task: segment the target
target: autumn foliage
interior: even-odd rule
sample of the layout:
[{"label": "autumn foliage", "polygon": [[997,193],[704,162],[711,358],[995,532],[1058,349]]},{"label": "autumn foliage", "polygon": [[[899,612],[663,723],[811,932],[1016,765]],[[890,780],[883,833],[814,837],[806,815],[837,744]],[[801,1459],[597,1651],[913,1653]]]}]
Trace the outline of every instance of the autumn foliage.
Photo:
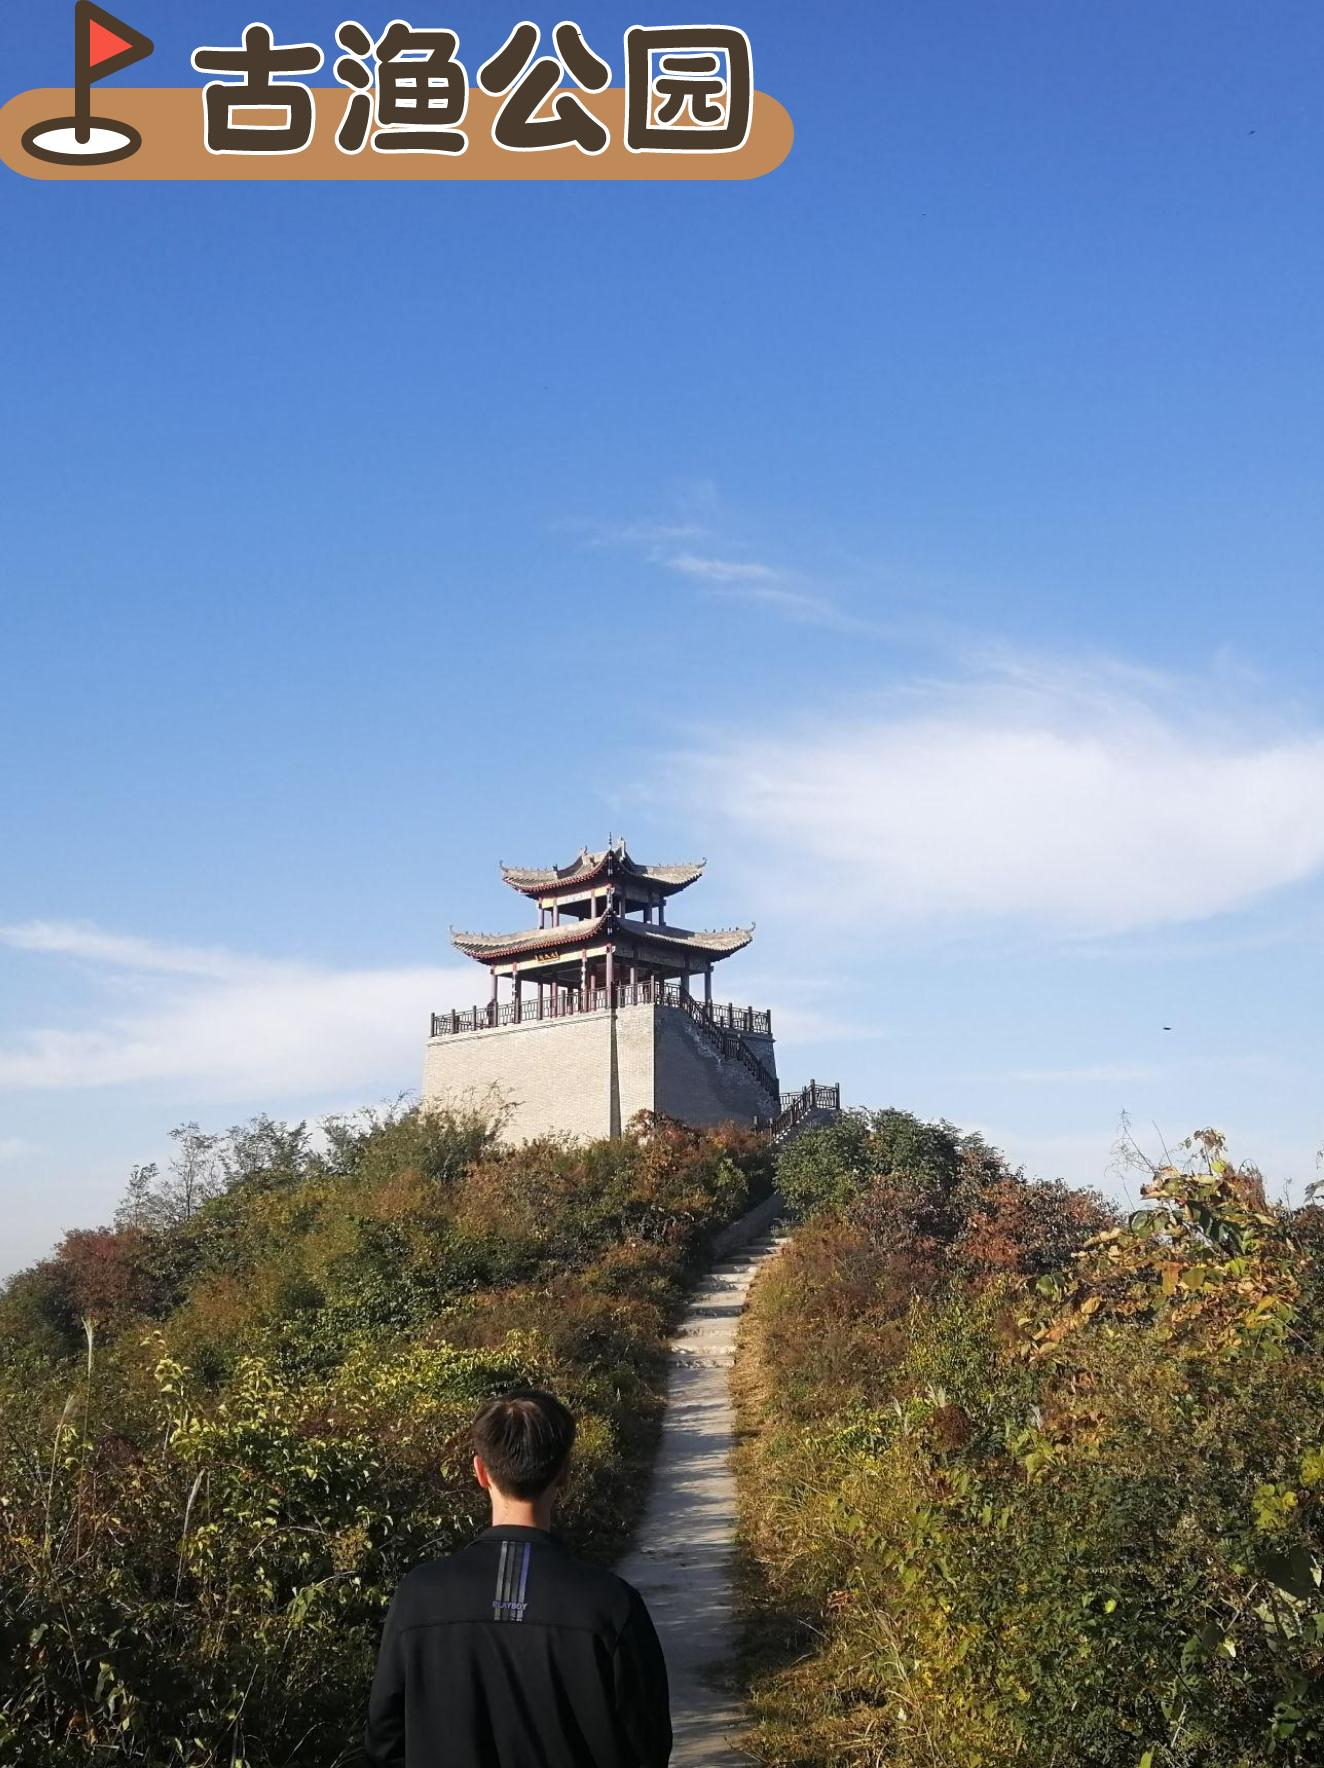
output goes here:
[{"label": "autumn foliage", "polygon": [[755,1758],[785,1768],[1002,1768],[1031,1761],[1038,1768],[1305,1768],[1324,1759],[1324,1230],[1319,1209],[1269,1206],[1257,1173],[1230,1163],[1220,1137],[1206,1131],[1149,1176],[1143,1209],[1118,1221],[1096,1196],[1024,1182],[976,1138],[884,1112],[802,1141],[787,1180],[805,1204],[806,1226],[757,1286],[744,1366],[744,1527],[752,1611],[749,1674],[758,1719]]},{"label": "autumn foliage", "polygon": [[486,1121],[397,1112],[328,1124],[323,1139],[264,1119],[219,1138],[184,1125],[169,1172],[138,1169],[115,1227],[69,1234],[51,1259],[12,1280],[0,1298],[0,1761],[8,1768],[133,1764],[145,1768],[332,1768],[354,1761],[368,1676],[386,1602],[404,1569],[468,1536],[481,1514],[468,1463],[467,1426],[481,1398],[522,1380],[553,1386],[576,1409],[581,1429],[562,1521],[583,1552],[610,1559],[633,1522],[661,1406],[668,1325],[713,1233],[769,1188],[767,1150],[741,1131],[700,1133],[666,1121],[640,1122],[625,1138],[574,1148],[550,1141],[503,1151]]}]

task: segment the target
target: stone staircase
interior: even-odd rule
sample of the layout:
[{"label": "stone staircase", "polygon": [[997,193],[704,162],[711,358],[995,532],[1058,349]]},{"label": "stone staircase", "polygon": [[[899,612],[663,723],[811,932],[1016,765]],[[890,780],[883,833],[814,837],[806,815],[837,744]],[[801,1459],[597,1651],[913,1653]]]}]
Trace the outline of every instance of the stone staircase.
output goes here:
[{"label": "stone staircase", "polygon": [[667,1406],[647,1502],[633,1550],[616,1569],[644,1595],[663,1645],[669,1669],[674,1737],[670,1768],[749,1768],[752,1759],[738,1742],[750,1720],[728,1677],[739,1647],[739,1607],[733,1585],[737,1496],[730,1460],[736,1422],[729,1389],[740,1316],[756,1273],[784,1244],[774,1222],[781,1202],[774,1196],[725,1231],[717,1243],[717,1263],[698,1287],[671,1343]]}]

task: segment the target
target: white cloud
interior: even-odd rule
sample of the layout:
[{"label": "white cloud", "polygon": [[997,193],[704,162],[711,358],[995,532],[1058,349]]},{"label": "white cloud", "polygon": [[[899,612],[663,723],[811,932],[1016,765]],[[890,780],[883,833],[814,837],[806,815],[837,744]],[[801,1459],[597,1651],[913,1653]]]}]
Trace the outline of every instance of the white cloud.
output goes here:
[{"label": "white cloud", "polygon": [[145,972],[217,977],[231,976],[244,967],[244,960],[224,950],[168,945],[134,936],[111,934],[86,923],[36,921],[22,924],[0,925],[0,943],[16,950],[85,959],[94,964]]},{"label": "white cloud", "polygon": [[[83,926],[34,925],[0,930],[0,942],[26,950],[79,958],[113,973],[104,979],[114,998],[115,972],[134,973],[123,999],[88,1024],[35,1028],[0,1047],[0,1091],[78,1089],[185,1080],[218,1097],[308,1093],[396,1091],[416,1078],[429,1010],[468,1003],[475,993],[474,975],[466,970],[418,967],[333,971],[216,950],[196,951]],[[143,979],[162,978],[153,990]]]},{"label": "white cloud", "polygon": [[1129,1082],[1153,1079],[1157,1071],[1151,1067],[1120,1064],[1098,1064],[1075,1067],[1026,1069],[1015,1071],[1008,1077],[1015,1081],[1036,1084],[1059,1084]]},{"label": "white cloud", "polygon": [[614,522],[573,520],[558,525],[570,532],[578,534],[589,546],[638,546],[648,548],[702,540],[708,534],[705,527],[693,521],[660,521]]},{"label": "white cloud", "polygon": [[791,891],[818,916],[854,921],[878,940],[921,926],[966,930],[999,922],[1051,933],[1101,934],[1199,920],[1243,907],[1274,888],[1311,878],[1324,866],[1324,733],[1269,726],[1215,697],[1216,713],[1186,712],[1211,701],[1192,686],[1105,664],[1061,672],[1031,664],[955,684],[924,684],[861,717],[828,716],[783,735],[737,733],[716,737],[679,762],[671,782],[689,801],[719,813],[754,874],[774,880],[782,907]]},{"label": "white cloud", "polygon": [[687,575],[718,583],[768,583],[777,581],[784,574],[773,567],[759,562],[700,556],[690,553],[681,553],[665,560],[670,568]]},{"label": "white cloud", "polygon": [[[616,545],[638,549],[651,565],[674,572],[706,586],[712,597],[748,602],[793,624],[815,626],[843,633],[883,636],[883,629],[876,623],[853,615],[832,597],[804,587],[801,573],[762,560],[730,555],[728,551],[694,550],[701,542],[719,550],[728,544],[710,524],[686,520],[667,521],[595,522],[581,520],[563,524],[595,546]],[[697,501],[709,508],[716,501],[711,491],[698,493]]]},{"label": "white cloud", "polygon": [[23,1158],[39,1152],[37,1147],[21,1136],[0,1137],[0,1162]]},{"label": "white cloud", "polygon": [[670,556],[655,557],[654,562],[664,564],[670,569],[708,584],[713,597],[752,604],[793,624],[813,626],[848,634],[884,636],[884,629],[877,623],[854,616],[831,597],[794,587],[794,574],[762,562],[698,555],[686,552]]},{"label": "white cloud", "polygon": [[783,588],[756,585],[737,588],[719,588],[712,592],[714,597],[740,601],[764,608],[793,624],[815,626],[838,632],[884,636],[884,630],[878,623],[865,620],[851,614],[830,598]]}]

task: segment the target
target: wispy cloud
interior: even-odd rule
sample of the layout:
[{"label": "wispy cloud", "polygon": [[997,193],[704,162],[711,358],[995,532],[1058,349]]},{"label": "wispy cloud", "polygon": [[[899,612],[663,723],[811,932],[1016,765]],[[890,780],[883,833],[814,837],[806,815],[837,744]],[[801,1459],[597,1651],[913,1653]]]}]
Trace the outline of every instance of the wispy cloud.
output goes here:
[{"label": "wispy cloud", "polygon": [[12,1136],[8,1137],[0,1137],[0,1163],[27,1157],[38,1152],[36,1145],[21,1137]]},{"label": "wispy cloud", "polygon": [[1074,1067],[1025,1069],[1013,1071],[1009,1077],[1014,1081],[1035,1084],[1111,1083],[1136,1082],[1153,1079],[1158,1071],[1152,1067],[1120,1064],[1098,1064]]},{"label": "wispy cloud", "polygon": [[879,623],[857,616],[838,599],[789,566],[749,555],[747,548],[723,535],[715,493],[707,487],[700,500],[708,518],[702,521],[690,519],[647,521],[574,521],[561,525],[592,546],[614,545],[638,551],[650,566],[677,574],[704,588],[714,598],[745,601],[786,622],[856,635],[883,636]]},{"label": "wispy cloud", "polygon": [[833,597],[801,587],[794,573],[761,561],[699,555],[686,552],[673,555],[659,555],[654,561],[707,586],[713,599],[738,601],[756,606],[788,623],[861,636],[886,636],[886,630],[880,623],[857,616]]},{"label": "wispy cloud", "polygon": [[830,598],[782,588],[763,586],[747,586],[736,589],[717,589],[712,592],[716,598],[740,601],[764,608],[793,624],[819,627],[834,631],[859,635],[884,636],[885,630],[880,624],[854,615]]},{"label": "wispy cloud", "polygon": [[662,548],[704,540],[709,530],[699,522],[681,519],[672,521],[574,521],[563,525],[591,546],[613,546]]},{"label": "wispy cloud", "polygon": [[194,948],[151,941],[135,936],[109,933],[85,922],[32,921],[27,923],[0,925],[0,945],[23,951],[85,960],[94,965],[145,972],[221,978],[236,975],[244,966],[245,960],[219,948]]},{"label": "wispy cloud", "polygon": [[688,552],[666,558],[664,562],[672,570],[713,583],[723,584],[742,583],[769,583],[778,580],[782,574],[773,567],[761,562],[702,556]]},{"label": "wispy cloud", "polygon": [[1056,668],[1028,663],[955,682],[916,684],[863,714],[808,719],[784,734],[716,733],[672,769],[671,788],[723,821],[725,839],[745,854],[753,875],[775,878],[780,899],[793,890],[819,913],[856,922],[881,940],[920,926],[965,930],[1000,922],[1042,933],[1098,935],[1196,921],[1245,907],[1272,890],[1314,877],[1324,868],[1324,732],[1282,727],[1264,712],[1220,704],[1212,717],[1190,685],[1098,662]]},{"label": "wispy cloud", "polygon": [[0,942],[16,949],[78,959],[99,968],[112,1001],[88,1022],[32,1028],[0,1047],[0,1091],[80,1089],[187,1081],[216,1096],[393,1092],[415,1081],[429,1009],[468,1003],[474,980],[465,970],[436,968],[325,969],[210,948],[183,947],[88,926],[40,922],[0,930]]}]

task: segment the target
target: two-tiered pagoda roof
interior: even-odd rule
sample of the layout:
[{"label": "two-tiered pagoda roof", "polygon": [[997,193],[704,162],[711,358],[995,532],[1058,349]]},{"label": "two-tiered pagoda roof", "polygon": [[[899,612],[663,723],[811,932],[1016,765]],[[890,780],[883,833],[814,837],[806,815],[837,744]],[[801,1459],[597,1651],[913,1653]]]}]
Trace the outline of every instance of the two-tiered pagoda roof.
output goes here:
[{"label": "two-tiered pagoda roof", "polygon": [[634,977],[668,978],[711,972],[712,965],[751,942],[752,927],[695,931],[666,924],[665,901],[703,875],[705,861],[647,866],[632,859],[622,837],[596,853],[584,848],[567,866],[538,868],[501,866],[503,881],[538,904],[540,926],[513,932],[452,932],[452,944],[494,973],[569,985],[591,979],[595,969],[605,964],[604,975],[615,966]]}]

